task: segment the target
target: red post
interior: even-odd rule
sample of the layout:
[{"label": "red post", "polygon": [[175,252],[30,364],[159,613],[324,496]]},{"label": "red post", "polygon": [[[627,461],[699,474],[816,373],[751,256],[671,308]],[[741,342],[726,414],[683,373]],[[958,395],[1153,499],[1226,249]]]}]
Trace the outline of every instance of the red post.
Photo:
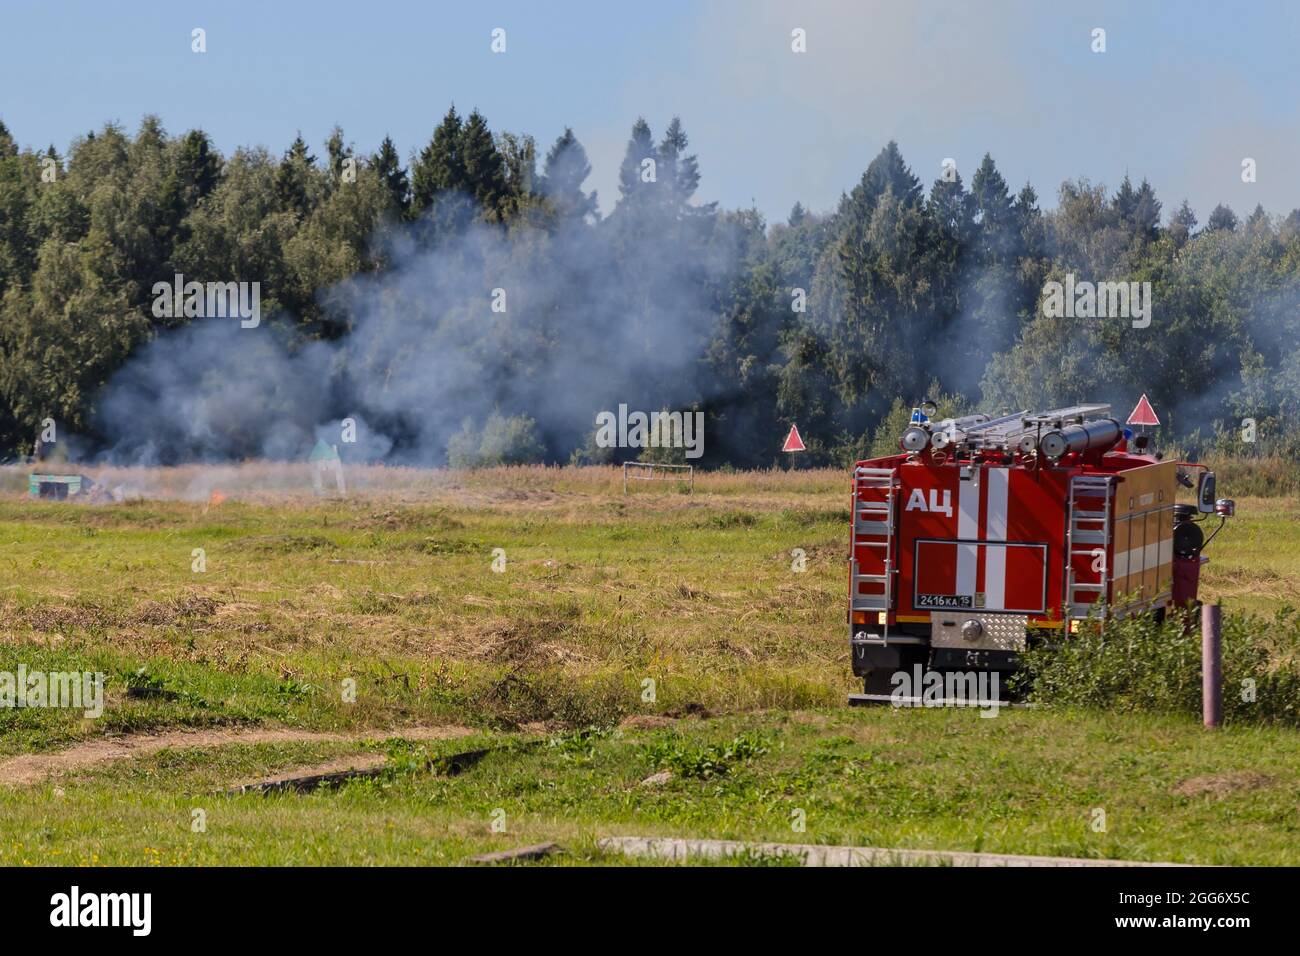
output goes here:
[{"label": "red post", "polygon": [[1222,686],[1221,609],[1219,605],[1204,604],[1202,608],[1202,679],[1203,723],[1208,729],[1222,726]]}]

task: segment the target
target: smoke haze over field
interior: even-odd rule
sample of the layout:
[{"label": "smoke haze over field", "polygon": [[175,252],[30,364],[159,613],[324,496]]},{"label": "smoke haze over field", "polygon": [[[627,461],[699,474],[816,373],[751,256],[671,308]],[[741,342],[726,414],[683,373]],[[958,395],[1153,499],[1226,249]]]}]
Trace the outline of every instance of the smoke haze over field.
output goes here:
[{"label": "smoke haze over field", "polygon": [[[670,233],[656,225],[610,221],[595,228],[572,221],[553,231],[522,224],[508,230],[460,216],[458,203],[446,199],[431,218],[378,235],[389,269],[349,279],[321,296],[351,330],[335,341],[302,341],[274,316],[247,330],[234,318],[204,318],[152,340],[112,379],[100,403],[96,424],[107,442],[101,459],[115,464],[300,457],[321,437],[349,457],[428,466],[445,462],[448,443],[466,419],[479,429],[491,414],[530,416],[550,456],[566,457],[593,430],[596,412],[625,403],[643,409],[677,408],[701,398],[695,366],[715,322],[714,293],[738,268],[737,248],[708,216],[676,221]],[[340,444],[340,422],[348,417],[358,422],[355,446]],[[424,240],[435,221],[440,224],[431,245]]]}]

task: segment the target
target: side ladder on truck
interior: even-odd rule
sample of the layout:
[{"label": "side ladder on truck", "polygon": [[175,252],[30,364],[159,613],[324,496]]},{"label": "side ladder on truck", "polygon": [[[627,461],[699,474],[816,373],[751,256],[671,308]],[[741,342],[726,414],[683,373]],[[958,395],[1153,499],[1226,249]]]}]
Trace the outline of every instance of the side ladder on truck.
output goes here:
[{"label": "side ladder on truck", "polygon": [[1065,604],[1070,619],[1087,617],[1094,612],[1102,621],[1107,615],[1107,588],[1110,575],[1109,554],[1112,526],[1114,475],[1076,475],[1070,479],[1067,519]]},{"label": "side ladder on truck", "polygon": [[[894,580],[897,572],[894,547],[897,492],[900,484],[896,469],[857,467],[854,475],[852,536],[851,547],[851,611],[888,612],[893,608]],[[879,633],[872,636],[871,643],[887,644],[889,623],[879,625]],[[866,569],[860,566],[858,555],[859,548],[870,548],[872,556]]]}]

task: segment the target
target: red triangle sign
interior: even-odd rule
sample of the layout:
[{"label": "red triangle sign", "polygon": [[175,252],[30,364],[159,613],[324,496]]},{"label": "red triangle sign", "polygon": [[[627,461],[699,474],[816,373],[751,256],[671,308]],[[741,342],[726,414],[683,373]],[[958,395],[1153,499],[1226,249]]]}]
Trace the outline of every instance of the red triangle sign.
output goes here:
[{"label": "red triangle sign", "polygon": [[1144,392],[1127,421],[1127,424],[1145,426],[1157,426],[1161,424],[1145,393]]},{"label": "red triangle sign", "polygon": [[782,449],[783,452],[793,452],[806,451],[805,446],[797,429],[797,425],[792,424],[791,428],[784,442]]}]

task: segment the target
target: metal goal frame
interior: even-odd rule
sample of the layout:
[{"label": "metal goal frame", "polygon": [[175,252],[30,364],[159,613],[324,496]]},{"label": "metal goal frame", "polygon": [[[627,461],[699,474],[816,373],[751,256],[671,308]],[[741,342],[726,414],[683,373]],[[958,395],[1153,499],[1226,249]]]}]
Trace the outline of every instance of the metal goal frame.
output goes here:
[{"label": "metal goal frame", "polygon": [[[623,462],[623,495],[629,494],[629,481],[674,481],[679,483],[684,481],[688,483],[690,493],[693,493],[694,467],[690,465],[665,464],[649,462]],[[657,476],[656,470],[670,473]]]}]

